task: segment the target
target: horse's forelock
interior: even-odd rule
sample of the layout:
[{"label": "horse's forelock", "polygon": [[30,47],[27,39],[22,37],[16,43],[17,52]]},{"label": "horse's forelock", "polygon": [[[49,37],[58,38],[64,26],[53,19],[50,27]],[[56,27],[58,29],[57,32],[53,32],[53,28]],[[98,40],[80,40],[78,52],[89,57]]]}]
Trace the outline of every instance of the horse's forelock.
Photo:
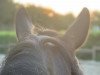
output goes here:
[{"label": "horse's forelock", "polygon": [[57,31],[52,29],[48,29],[38,26],[40,27],[35,27],[33,31],[34,34],[43,35],[55,37],[56,36],[57,37],[59,35]]}]

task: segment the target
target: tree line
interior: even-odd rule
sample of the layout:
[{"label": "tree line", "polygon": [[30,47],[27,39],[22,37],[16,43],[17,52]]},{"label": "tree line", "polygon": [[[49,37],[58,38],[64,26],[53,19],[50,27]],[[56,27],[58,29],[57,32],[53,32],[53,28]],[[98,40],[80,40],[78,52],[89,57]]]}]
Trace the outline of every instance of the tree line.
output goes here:
[{"label": "tree line", "polygon": [[[69,13],[65,15],[61,15],[56,13],[50,9],[46,9],[39,7],[37,7],[33,5],[29,5],[29,6],[25,8],[27,9],[30,16],[34,25],[38,25],[48,28],[52,28],[58,30],[66,29],[68,25],[69,25],[74,21],[75,17],[72,13]],[[13,28],[14,25],[13,24],[15,16],[17,11],[20,6],[19,4],[14,4],[12,0],[0,0],[0,25],[1,29],[2,27],[6,28],[8,27]],[[92,16],[92,20],[91,20],[93,25],[97,25],[100,26],[100,12],[98,11],[94,11]]]}]

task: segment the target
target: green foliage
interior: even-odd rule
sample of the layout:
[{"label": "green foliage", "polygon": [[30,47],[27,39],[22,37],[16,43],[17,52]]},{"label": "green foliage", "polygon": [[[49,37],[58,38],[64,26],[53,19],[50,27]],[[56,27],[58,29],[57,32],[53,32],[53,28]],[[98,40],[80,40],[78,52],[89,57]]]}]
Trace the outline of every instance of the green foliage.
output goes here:
[{"label": "green foliage", "polygon": [[85,46],[85,47],[92,48],[94,46],[100,46],[100,33],[99,35],[95,35],[91,34],[90,36],[89,34],[89,38]]},{"label": "green foliage", "polygon": [[94,11],[92,17],[92,23],[93,25],[97,25],[100,26],[100,11]]},{"label": "green foliage", "polygon": [[15,10],[15,6],[12,2],[12,0],[0,0],[0,24],[8,24],[12,22]]}]

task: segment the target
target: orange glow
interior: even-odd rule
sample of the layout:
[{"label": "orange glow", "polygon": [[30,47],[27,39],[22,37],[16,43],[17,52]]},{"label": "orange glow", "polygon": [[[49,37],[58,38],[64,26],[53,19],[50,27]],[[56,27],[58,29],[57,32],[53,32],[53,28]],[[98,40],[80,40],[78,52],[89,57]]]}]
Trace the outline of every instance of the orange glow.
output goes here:
[{"label": "orange glow", "polygon": [[49,17],[53,17],[55,13],[55,12],[52,11],[52,9],[48,8],[44,10],[44,13],[48,15]]},{"label": "orange glow", "polygon": [[[99,0],[14,0],[15,3],[19,3],[25,5],[30,4],[34,4],[36,6],[40,6],[46,8],[50,8],[54,11],[60,14],[64,15],[69,12],[71,12],[75,15],[76,15],[81,11],[83,7],[85,7],[90,8],[88,9],[92,11],[93,10],[100,10],[100,4]],[[52,15],[51,13],[50,15]]]}]

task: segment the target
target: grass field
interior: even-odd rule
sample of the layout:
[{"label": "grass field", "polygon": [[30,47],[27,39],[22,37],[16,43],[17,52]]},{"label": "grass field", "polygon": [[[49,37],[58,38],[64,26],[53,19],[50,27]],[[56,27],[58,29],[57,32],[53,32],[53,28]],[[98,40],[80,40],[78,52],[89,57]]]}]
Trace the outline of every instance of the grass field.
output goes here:
[{"label": "grass field", "polygon": [[[0,31],[0,45],[4,45],[4,46],[11,44],[15,43],[13,44],[15,44],[17,40],[16,35],[17,34],[13,31]],[[97,32],[91,32],[91,33],[87,41],[87,42],[84,47],[87,48],[92,48],[94,46],[100,46],[100,31],[95,31]],[[84,59],[88,59],[92,58],[88,56],[90,54],[86,54],[84,58],[84,55],[80,55],[79,53],[78,57],[80,57]],[[0,48],[0,53],[5,53],[8,49],[6,47],[4,48]],[[60,34],[64,34],[65,30],[63,30],[58,32],[62,33]],[[97,58],[98,59],[100,60],[100,56],[98,53]]]},{"label": "grass field", "polygon": [[14,31],[0,31],[0,45],[4,45],[12,43],[15,43],[16,41],[16,36]]},{"label": "grass field", "polygon": [[[17,42],[16,41],[16,33],[13,31],[0,31],[0,46],[2,44],[3,45],[13,43]],[[100,45],[100,31],[94,31],[96,32],[92,31],[91,31],[90,35],[87,41],[86,47],[90,47],[91,46],[92,47],[94,45]],[[63,30],[58,32],[62,33],[60,34],[64,34],[65,30]]]}]

